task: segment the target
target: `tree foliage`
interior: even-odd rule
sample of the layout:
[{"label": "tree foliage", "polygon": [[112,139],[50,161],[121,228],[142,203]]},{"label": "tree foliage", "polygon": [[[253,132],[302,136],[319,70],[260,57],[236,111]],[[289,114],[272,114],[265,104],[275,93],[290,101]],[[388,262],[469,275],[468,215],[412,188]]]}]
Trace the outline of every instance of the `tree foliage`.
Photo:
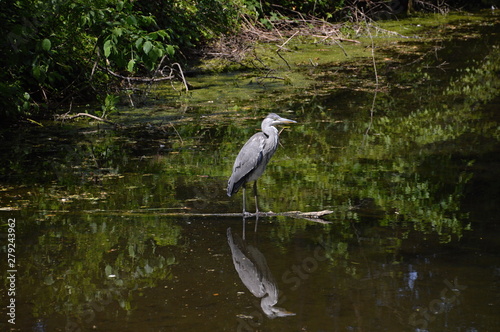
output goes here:
[{"label": "tree foliage", "polygon": [[63,0],[44,1],[40,0],[8,0],[3,2],[0,14],[0,31],[4,37],[0,45],[3,56],[0,63],[4,69],[0,75],[1,116],[5,118],[15,118],[21,115],[32,115],[74,100],[88,100],[106,91],[110,78],[100,69],[105,68],[128,75],[136,73],[146,74],[156,68],[162,59],[174,60],[179,49],[194,46],[203,41],[233,28],[236,15],[234,1],[221,0],[216,2],[203,0],[160,1],[80,0],[75,1]]}]

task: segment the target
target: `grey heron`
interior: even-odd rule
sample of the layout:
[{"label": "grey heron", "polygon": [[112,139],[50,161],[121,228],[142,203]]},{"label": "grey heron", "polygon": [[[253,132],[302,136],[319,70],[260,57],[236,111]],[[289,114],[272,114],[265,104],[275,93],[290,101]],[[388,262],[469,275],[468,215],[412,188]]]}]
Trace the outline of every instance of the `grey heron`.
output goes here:
[{"label": "grey heron", "polygon": [[247,141],[238,154],[234,163],[232,173],[228,181],[227,193],[229,197],[238,192],[241,186],[243,189],[243,215],[246,214],[245,206],[246,202],[245,191],[245,184],[254,180],[254,191],[256,210],[256,214],[258,214],[257,183],[258,178],[263,174],[269,161],[275,152],[279,143],[279,133],[275,126],[281,124],[292,123],[296,123],[296,121],[280,117],[274,113],[270,113],[262,122],[261,127],[262,131],[255,134]]}]

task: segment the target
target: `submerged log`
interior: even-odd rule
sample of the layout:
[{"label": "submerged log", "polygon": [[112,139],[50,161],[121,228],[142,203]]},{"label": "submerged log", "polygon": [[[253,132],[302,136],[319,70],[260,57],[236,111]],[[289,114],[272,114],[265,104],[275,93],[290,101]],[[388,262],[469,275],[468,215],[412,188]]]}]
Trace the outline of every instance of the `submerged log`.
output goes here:
[{"label": "submerged log", "polygon": [[96,210],[86,211],[89,213],[100,213],[118,215],[131,215],[150,214],[152,213],[157,216],[180,217],[218,217],[222,218],[235,217],[249,218],[270,217],[277,217],[281,216],[307,220],[324,224],[330,224],[332,222],[321,219],[321,217],[334,213],[334,211],[330,210],[315,211],[307,212],[297,211],[275,212],[262,212],[252,213],[246,212],[245,214],[241,213],[201,213],[181,212],[183,211],[175,212],[165,212],[172,209],[164,208],[145,208],[147,209],[131,210]]},{"label": "submerged log", "polygon": [[331,214],[335,211],[329,210],[323,210],[321,211],[314,211],[310,212],[294,211],[280,212],[276,213],[271,211],[269,212],[262,212],[252,213],[246,212],[245,214],[241,213],[198,213],[180,212],[176,213],[174,212],[168,212],[160,213],[157,215],[168,216],[196,217],[241,217],[245,218],[256,217],[273,217],[282,216],[308,220],[320,223],[327,224],[332,222],[328,221],[319,218],[327,215]]}]

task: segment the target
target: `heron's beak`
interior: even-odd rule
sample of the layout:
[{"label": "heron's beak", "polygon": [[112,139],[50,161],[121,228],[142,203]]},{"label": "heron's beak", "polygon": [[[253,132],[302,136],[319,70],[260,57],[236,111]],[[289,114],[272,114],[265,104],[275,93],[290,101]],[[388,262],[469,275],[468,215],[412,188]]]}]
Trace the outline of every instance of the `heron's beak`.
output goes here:
[{"label": "heron's beak", "polygon": [[295,121],[290,119],[282,118],[280,117],[277,121],[276,119],[276,123],[282,124],[291,123],[298,123]]},{"label": "heron's beak", "polygon": [[282,317],[295,316],[296,314],[297,313],[291,312],[283,308],[277,307],[273,307],[273,312],[271,315],[273,316],[269,318]]}]

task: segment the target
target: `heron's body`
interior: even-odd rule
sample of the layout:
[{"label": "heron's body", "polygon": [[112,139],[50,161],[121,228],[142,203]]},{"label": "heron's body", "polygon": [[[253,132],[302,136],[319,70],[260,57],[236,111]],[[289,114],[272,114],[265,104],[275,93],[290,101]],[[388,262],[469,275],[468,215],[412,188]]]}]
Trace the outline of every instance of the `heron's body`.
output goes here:
[{"label": "heron's body", "polygon": [[[229,197],[238,192],[242,186],[245,191],[245,184],[254,180],[255,197],[257,197],[256,189],[256,182],[265,170],[269,161],[274,154],[278,146],[279,140],[279,135],[278,131],[274,126],[279,124],[290,123],[295,123],[295,121],[283,118],[271,112],[263,121],[261,126],[262,132],[257,133],[252,136],[241,149],[234,163],[232,174],[228,182],[227,193]],[[243,195],[243,211],[245,214],[245,192]],[[256,209],[258,212],[258,205]]]},{"label": "heron's body", "polygon": [[[261,132],[254,134],[246,143],[240,151],[235,161],[233,168],[233,172],[228,182],[228,187],[227,192],[229,196],[237,193],[241,186],[248,182],[255,181],[263,174],[270,159],[274,154],[277,148],[279,140],[277,130],[274,126],[269,128],[277,132],[271,135]],[[268,151],[268,153],[263,152]]]}]

